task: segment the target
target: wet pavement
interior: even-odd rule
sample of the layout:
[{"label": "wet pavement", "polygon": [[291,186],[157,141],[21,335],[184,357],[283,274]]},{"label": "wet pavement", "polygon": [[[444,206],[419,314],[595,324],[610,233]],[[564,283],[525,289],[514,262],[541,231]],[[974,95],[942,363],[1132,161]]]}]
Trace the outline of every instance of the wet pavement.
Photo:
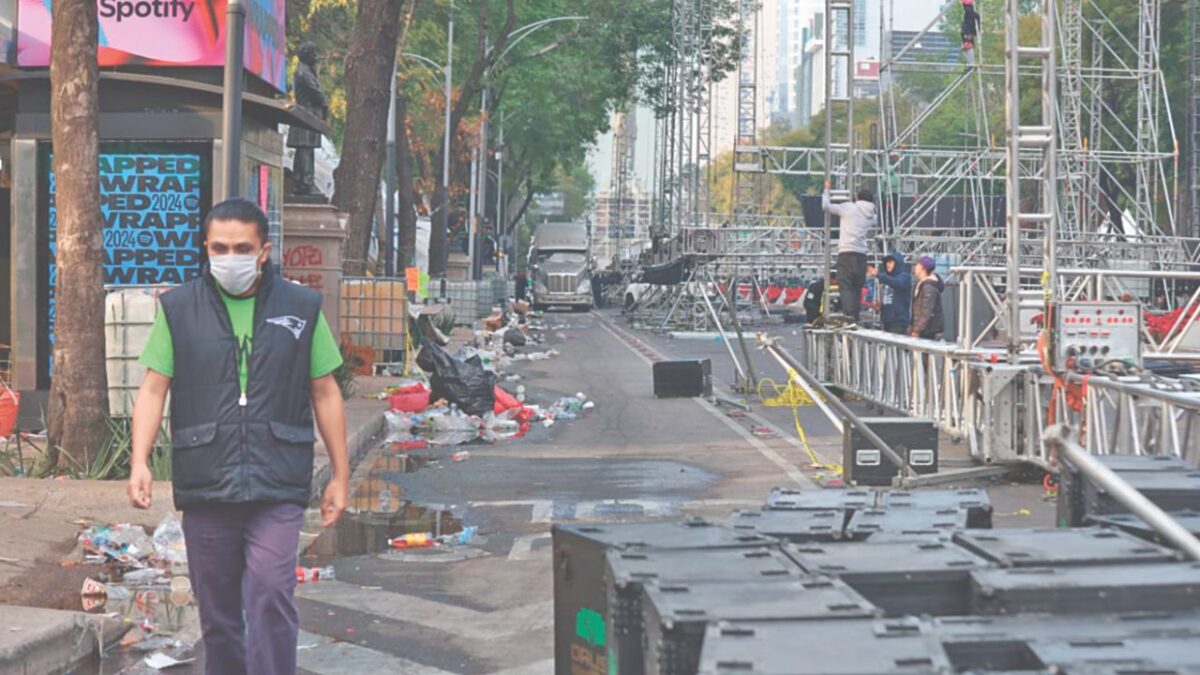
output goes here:
[{"label": "wet pavement", "polygon": [[[730,410],[699,399],[655,399],[652,394],[651,365],[653,357],[711,357],[719,389],[730,392],[733,369],[721,343],[670,340],[630,330],[609,315],[549,314],[551,346],[562,353],[551,360],[514,363],[509,371],[521,375],[531,401],[545,403],[583,391],[597,407],[573,422],[535,429],[525,440],[468,446],[470,459],[453,462],[454,447],[404,452],[382,445],[355,470],[351,508],[337,527],[323,532],[314,511],[302,539],[302,566],[334,566],[336,580],[302,584],[297,591],[302,623],[299,660],[302,673],[553,673],[552,594],[549,528],[552,523],[652,519],[699,515],[723,521],[733,509],[758,507],[773,486],[811,487],[818,472],[795,437],[792,409],[753,407],[753,417],[730,416]],[[993,489],[998,526],[1053,525],[1039,487],[1022,485]],[[839,462],[841,440],[815,408],[800,408],[796,414],[821,462]],[[435,549],[395,549],[387,542],[405,535],[451,536],[475,527],[471,541]],[[755,351],[755,368],[782,383],[784,372]],[[800,339],[786,326],[788,347],[798,349]],[[168,671],[175,673],[201,673],[198,664]]]}]

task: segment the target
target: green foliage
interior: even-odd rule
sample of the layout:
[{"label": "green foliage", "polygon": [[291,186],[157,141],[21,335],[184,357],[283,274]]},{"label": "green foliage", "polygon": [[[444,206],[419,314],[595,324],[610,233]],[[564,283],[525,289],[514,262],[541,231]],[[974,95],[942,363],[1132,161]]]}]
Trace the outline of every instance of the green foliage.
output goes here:
[{"label": "green foliage", "polygon": [[[81,461],[73,459],[70,453],[58,452],[58,460],[66,463],[67,474],[78,479],[105,480],[122,480],[129,477],[131,468],[132,438],[132,422],[130,418],[110,418],[106,419],[107,431],[106,437],[95,454],[85,454],[85,459]],[[150,454],[150,469],[154,480],[171,480],[172,444],[165,430],[160,428]]]},{"label": "green foliage", "polygon": [[364,365],[364,360],[354,351],[350,347],[349,343],[341,343],[340,348],[342,359],[342,364],[332,372],[341,392],[344,401],[353,397],[357,390],[356,375],[356,370]]}]

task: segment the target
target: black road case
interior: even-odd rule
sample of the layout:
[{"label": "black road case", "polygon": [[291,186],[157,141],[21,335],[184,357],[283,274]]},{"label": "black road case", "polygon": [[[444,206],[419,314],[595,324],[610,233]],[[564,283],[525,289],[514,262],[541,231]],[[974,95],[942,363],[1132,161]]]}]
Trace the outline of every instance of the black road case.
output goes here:
[{"label": "black road case", "polygon": [[733,529],[779,539],[795,543],[801,543],[822,541],[826,542],[839,540],[844,537],[844,531],[848,518],[844,510],[760,510],[758,511],[735,511],[728,523]]},{"label": "black road case", "polygon": [[730,528],[700,520],[680,522],[654,523],[557,525],[552,528],[553,545],[556,673],[570,673],[573,658],[580,662],[581,669],[587,663],[605,665],[607,657],[607,598],[604,587],[605,554],[608,550],[683,549],[727,548],[732,549],[760,548],[775,545],[774,541],[752,533],[739,532]]},{"label": "black road case", "polygon": [[663,675],[692,675],[697,671],[706,625],[717,621],[740,620],[821,620],[855,618],[873,618],[880,615],[880,611],[842,581],[833,578],[816,577],[792,581],[676,584],[647,584],[644,589],[645,672]]},{"label": "black road case", "polygon": [[891,616],[916,615],[946,615],[965,614],[969,607],[968,596],[970,571],[990,567],[990,563],[978,556],[949,542],[877,542],[873,540],[860,543],[786,545],[783,550],[807,572],[837,576]]},{"label": "black road case", "polygon": [[670,360],[660,361],[653,364],[653,375],[654,395],[659,398],[712,396],[712,382],[711,361],[707,359],[696,359],[694,360]]},{"label": "black road case", "polygon": [[624,675],[641,673],[644,661],[643,641],[644,637],[642,603],[643,591],[645,584],[745,581],[788,581],[804,576],[800,568],[777,548],[741,549],[677,550],[609,551],[606,557],[606,569],[603,587],[609,610],[607,618],[610,671]]},{"label": "black road case", "polygon": [[978,570],[971,573],[971,613],[984,615],[1029,613],[1077,614],[1145,612],[1177,612],[1194,611],[1200,604],[1200,563],[1161,563],[1081,567],[992,569]]},{"label": "black road case", "polygon": [[1060,528],[1007,529],[984,531],[960,531],[953,537],[956,543],[1003,567],[1051,567],[1164,562],[1177,559],[1177,554],[1171,550],[1116,530],[1095,527],[1070,529]]},{"label": "black road case", "polygon": [[884,508],[898,508],[905,507],[938,510],[942,509],[961,508],[967,510],[967,528],[991,529],[992,525],[993,508],[986,490],[976,488],[965,488],[963,489],[927,489],[911,491],[905,490],[881,490],[879,494],[879,507]]},{"label": "black road case", "polygon": [[931,635],[926,624],[914,619],[852,620],[839,621],[721,622],[707,626],[699,671],[701,675],[895,675],[941,675],[954,672],[942,647]]},{"label": "black road case", "polygon": [[[861,419],[869,428],[905,459],[906,463],[918,474],[936,473],[938,469],[938,430],[931,419],[921,418],[874,417]],[[846,483],[855,485],[891,486],[893,478],[899,475],[899,469],[854,426],[846,423],[843,435],[843,465]]]}]

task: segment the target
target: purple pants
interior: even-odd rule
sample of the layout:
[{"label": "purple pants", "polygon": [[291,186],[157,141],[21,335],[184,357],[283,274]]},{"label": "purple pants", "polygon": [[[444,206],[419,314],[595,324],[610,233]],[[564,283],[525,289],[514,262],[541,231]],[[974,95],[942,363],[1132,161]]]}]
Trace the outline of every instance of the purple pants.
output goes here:
[{"label": "purple pants", "polygon": [[[213,505],[188,509],[184,514],[183,522],[190,576],[199,606],[205,653],[207,675],[295,675],[299,617],[294,595],[299,533],[304,521],[304,510],[300,505],[285,503],[245,503]],[[247,659],[247,642],[252,646]]]}]

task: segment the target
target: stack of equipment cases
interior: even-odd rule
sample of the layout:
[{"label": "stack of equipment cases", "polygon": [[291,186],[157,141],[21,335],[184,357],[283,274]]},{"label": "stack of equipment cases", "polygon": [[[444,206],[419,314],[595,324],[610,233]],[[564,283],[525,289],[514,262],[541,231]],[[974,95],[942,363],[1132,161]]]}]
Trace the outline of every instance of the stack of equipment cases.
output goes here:
[{"label": "stack of equipment cases", "polygon": [[1056,567],[1166,562],[1179,559],[1174,551],[1116,530],[1094,527],[1090,528],[1076,528],[1010,529],[983,531],[962,531],[953,536],[956,543],[1003,567]]},{"label": "stack of equipment cases", "polygon": [[942,509],[923,509],[902,507],[893,509],[883,509],[879,508],[859,510],[855,512],[846,528],[846,539],[860,540],[882,534],[894,539],[899,538],[916,539],[949,538],[957,531],[967,528],[968,510],[956,508]]},{"label": "stack of equipment cases", "polygon": [[762,582],[794,580],[803,576],[800,568],[777,548],[736,549],[735,548],[693,550],[611,550],[605,555],[606,566],[603,586],[607,599],[608,614],[609,658],[615,660],[615,671],[623,675],[641,673],[644,660],[643,591],[647,584],[680,584],[708,582],[758,581]]},{"label": "stack of equipment cases", "polygon": [[947,541],[917,542],[879,542],[870,540],[860,543],[786,545],[784,550],[805,572],[837,576],[890,616],[919,615],[945,615],[966,614],[969,608],[970,572],[991,566],[986,560]]},{"label": "stack of equipment cases", "polygon": [[555,654],[558,673],[571,673],[573,661],[580,668],[602,666],[600,672],[607,672],[607,643],[612,643],[607,631],[611,629],[604,583],[605,573],[605,554],[610,550],[679,549],[699,549],[760,550],[777,545],[775,541],[750,533],[741,532],[700,520],[682,522],[617,524],[557,525],[552,529],[553,543],[555,630]]},{"label": "stack of equipment cases", "polygon": [[[1059,527],[1077,527],[1085,524],[1085,496],[1086,484],[1091,482],[1069,463],[1064,461],[1059,474],[1057,517]],[[1187,473],[1197,470],[1182,458],[1163,455],[1096,455],[1095,458],[1123,477],[1132,473]]]},{"label": "stack of equipment cases", "polygon": [[[872,417],[860,419],[902,457],[916,474],[932,474],[938,471],[938,429],[931,418]],[[901,471],[853,425],[846,424],[843,434],[843,456],[844,478],[847,484],[856,485],[890,486]]]},{"label": "stack of equipment cases", "polygon": [[759,675],[941,675],[953,672],[946,654],[937,640],[931,634],[927,623],[908,618],[871,620],[750,622],[723,622],[708,625],[698,672],[702,675],[735,675],[751,673]]},{"label": "stack of equipment cases", "polygon": [[1040,567],[977,570],[971,573],[971,614],[987,615],[1033,613],[1082,614],[1148,612],[1177,612],[1194,611],[1200,604],[1200,563],[1160,563],[1050,568]]},{"label": "stack of equipment cases", "polygon": [[[1173,545],[1151,528],[1138,516],[1131,514],[1113,514],[1102,516],[1089,516],[1089,521],[1100,526],[1116,528],[1134,535],[1146,540],[1170,546]],[[1200,512],[1190,511],[1173,511],[1168,513],[1173,519],[1196,537],[1200,539]]]},{"label": "stack of equipment cases", "polygon": [[[1190,472],[1161,471],[1120,473],[1121,478],[1148,499],[1166,511],[1184,510],[1196,507],[1200,502],[1200,471],[1194,470]],[[1117,501],[1099,486],[1090,481],[1084,481],[1084,520],[1093,515],[1107,515],[1119,513],[1127,513],[1128,509]]]},{"label": "stack of equipment cases", "polygon": [[1157,675],[1176,673],[1200,673],[1200,647],[1195,639],[1182,639],[1175,637],[1138,637],[1134,638],[1111,638],[1104,640],[1036,641],[1029,642],[1029,648],[1048,673],[1093,673],[1116,675],[1134,673],[1143,673]]},{"label": "stack of equipment cases", "polygon": [[1139,613],[1119,615],[1100,615],[1052,616],[1039,614],[1008,616],[959,616],[937,617],[930,619],[933,633],[941,643],[957,672],[1016,671],[1045,672],[1045,666],[1030,647],[1030,643],[1089,642],[1144,638],[1168,637],[1194,644],[1200,639],[1200,613]]},{"label": "stack of equipment cases", "polygon": [[992,528],[993,507],[986,491],[976,488],[963,489],[935,489],[911,491],[899,490],[881,491],[879,497],[879,508],[912,508],[937,510],[959,508],[967,510],[967,528],[988,529]]},{"label": "stack of equipment cases", "polygon": [[694,397],[712,397],[712,384],[711,363],[709,359],[697,359],[695,360],[667,360],[654,363],[652,367],[654,394],[659,398]]},{"label": "stack of equipment cases", "polygon": [[783,582],[747,582],[680,584],[647,584],[644,590],[645,672],[663,675],[692,675],[697,671],[706,626],[713,622],[745,620],[760,621],[862,619],[880,616],[879,610],[839,579],[813,577]]},{"label": "stack of equipment cases", "polygon": [[782,488],[774,488],[767,499],[765,510],[839,510],[850,511],[877,506],[878,493],[872,488],[814,489],[805,490]]},{"label": "stack of equipment cases", "polygon": [[736,511],[730,518],[729,524],[734,530],[776,538],[794,543],[838,541],[843,538],[845,526],[847,521],[846,512],[841,510],[761,510],[759,511]]}]

